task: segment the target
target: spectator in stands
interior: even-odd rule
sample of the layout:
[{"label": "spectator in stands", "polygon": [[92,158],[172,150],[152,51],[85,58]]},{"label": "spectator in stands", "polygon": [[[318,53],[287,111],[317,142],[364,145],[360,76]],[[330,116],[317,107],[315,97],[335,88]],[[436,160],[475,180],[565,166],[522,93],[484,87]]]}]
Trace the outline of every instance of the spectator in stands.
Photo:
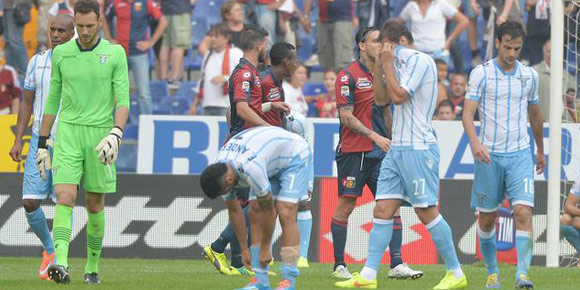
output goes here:
[{"label": "spectator in stands", "polygon": [[[226,25],[229,31],[230,44],[238,48],[241,48],[241,34],[244,28],[244,15],[243,8],[242,4],[234,0],[228,0],[222,4],[221,11],[220,10],[221,15],[222,23]],[[200,54],[205,56],[210,49],[211,38],[208,31],[208,35],[204,37],[204,38],[198,47],[198,51]]]},{"label": "spectator in stands", "polygon": [[[551,41],[548,39],[543,46],[543,61],[540,63],[533,66],[533,67],[537,72],[539,77],[538,92],[540,108],[541,113],[544,118],[544,122],[549,122],[550,110],[550,77],[551,55]],[[574,76],[570,75],[565,69],[564,71],[564,89],[574,89]]]},{"label": "spectator in stands", "polygon": [[478,30],[477,26],[478,16],[472,7],[472,0],[462,0],[461,12],[469,19],[469,24],[467,28],[467,32],[471,57],[471,67],[474,68],[481,63],[480,50],[478,44]]},{"label": "spectator in stands", "polygon": [[[183,61],[186,50],[190,48],[191,44],[191,6],[189,0],[163,0],[161,3],[161,10],[163,14],[167,19],[168,25],[163,36],[162,45],[160,55],[161,78],[168,81],[170,88],[177,88],[182,80],[183,70]],[[169,66],[171,66],[171,77],[168,76]]]},{"label": "spectator in stands", "polygon": [[438,93],[437,97],[436,106],[442,101],[448,99],[447,88],[448,82],[447,78],[448,74],[448,66],[446,62],[444,60],[437,58],[435,61],[437,68],[437,76],[438,84],[437,82]]},{"label": "spectator in stands", "polygon": [[51,0],[36,0],[35,2],[37,9],[37,52],[43,51],[48,48],[48,33],[47,29],[49,20],[49,16],[48,12],[52,5],[53,1]]},{"label": "spectator in stands", "polygon": [[228,80],[234,69],[243,56],[243,52],[238,48],[230,44],[230,33],[227,24],[223,23],[212,27],[209,34],[210,40],[210,50],[204,55],[200,80],[197,94],[190,108],[190,115],[195,115],[200,101],[202,106],[202,114],[205,116],[224,116],[229,105],[228,90]]},{"label": "spectator in stands", "polygon": [[568,88],[564,96],[564,107],[565,109],[563,115],[563,121],[571,123],[578,123],[580,120],[580,100],[577,99],[575,90],[572,88]]},{"label": "spectator in stands", "polygon": [[64,0],[56,2],[49,8],[48,13],[51,17],[54,17],[59,14],[67,14],[73,16],[74,16],[74,9],[75,3],[79,0]]},{"label": "spectator in stands", "polygon": [[383,23],[389,19],[390,14],[389,7],[390,1],[382,0],[358,0],[356,6],[357,4],[357,14],[359,25],[357,26],[362,27],[368,26],[371,27],[381,27]]},{"label": "spectator in stands", "polygon": [[550,37],[551,27],[549,13],[550,1],[548,0],[526,0],[526,10],[528,13],[526,28],[526,38],[522,50],[521,56],[522,60],[527,61],[528,65],[532,66],[540,63],[543,59],[542,51],[537,48],[541,47]]},{"label": "spectator in stands", "polygon": [[333,70],[326,70],[324,73],[324,83],[327,93],[321,94],[318,98],[316,102],[316,107],[318,111],[318,116],[322,118],[338,118],[338,110],[336,105],[335,90],[335,84],[337,76],[336,72]]},{"label": "spectator in stands", "polygon": [[450,100],[443,100],[437,107],[436,113],[435,120],[444,121],[456,120],[455,106],[454,105]]},{"label": "spectator in stands", "polygon": [[[325,69],[342,69],[354,59],[354,26],[358,26],[353,17],[353,0],[336,0],[332,1],[322,0],[318,0],[319,18],[317,29],[318,58],[321,66]],[[308,18],[312,9],[312,4],[313,0],[305,0],[304,17]],[[307,26],[310,25],[308,21]]]},{"label": "spectator in stands", "polygon": [[5,41],[3,39],[4,29],[3,20],[4,10],[3,1],[0,1],[0,42],[1,42]]},{"label": "spectator in stands", "polygon": [[296,34],[297,23],[300,23],[304,28],[307,33],[310,31],[310,24],[308,19],[304,18],[302,11],[297,7],[293,0],[279,0],[284,3],[278,8],[278,29],[280,38],[285,42],[289,43],[295,46],[297,45]]},{"label": "spectator in stands", "polygon": [[462,115],[462,111],[464,104],[465,96],[467,88],[467,75],[460,73],[456,74],[452,74],[450,78],[449,93],[448,99],[454,104],[455,109],[455,113],[460,119]]},{"label": "spectator in stands", "polygon": [[276,40],[276,35],[277,15],[276,11],[280,6],[284,4],[284,1],[270,0],[239,0],[239,2],[244,3],[244,9],[246,17],[246,23],[258,25],[265,28],[268,32],[269,37],[271,41],[268,48],[269,49]]},{"label": "spectator in stands", "polygon": [[4,59],[0,50],[0,115],[7,114],[17,114],[19,109],[20,99],[21,93],[22,93],[16,71],[14,68],[8,65],[4,64]]},{"label": "spectator in stands", "polygon": [[[469,24],[469,20],[459,11],[446,0],[415,0],[409,2],[402,11],[397,20],[401,23],[410,23],[413,36],[415,40],[414,44],[417,49],[432,56],[434,58],[440,58],[449,63],[449,51],[451,44]],[[455,28],[450,34],[447,39],[445,34],[447,18],[453,19],[456,24]]]},{"label": "spectator in stands", "polygon": [[23,41],[23,29],[25,24],[30,21],[31,0],[2,0],[4,12],[3,22],[5,34],[4,37],[6,43],[5,46],[5,52],[6,64],[15,69],[20,75],[24,75],[26,71],[28,59],[27,51]]},{"label": "spectator in stands", "polygon": [[305,65],[299,64],[292,73],[291,79],[283,81],[283,89],[285,97],[285,102],[290,105],[292,111],[300,114],[306,117],[308,112],[308,105],[302,89],[307,79],[307,71]]},{"label": "spectator in stands", "polygon": [[[150,89],[150,66],[148,54],[149,49],[160,39],[167,26],[167,22],[160,9],[153,0],[135,0],[131,1],[123,0],[111,0],[106,10],[106,15],[107,19],[112,20],[113,16],[117,18],[116,33],[115,32],[116,40],[112,36],[107,25],[103,27],[107,39],[122,45],[128,57],[128,65],[129,69],[133,74],[135,85],[139,94],[139,114],[152,115],[152,99]],[[150,39],[148,39],[148,33],[149,23],[151,20],[160,22]]]}]

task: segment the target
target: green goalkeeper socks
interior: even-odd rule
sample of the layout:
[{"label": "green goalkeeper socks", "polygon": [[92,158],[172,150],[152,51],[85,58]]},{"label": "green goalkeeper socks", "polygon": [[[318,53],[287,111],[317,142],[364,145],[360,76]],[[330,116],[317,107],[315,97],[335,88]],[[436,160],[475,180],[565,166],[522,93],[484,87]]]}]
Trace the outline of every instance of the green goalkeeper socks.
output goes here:
[{"label": "green goalkeeper socks", "polygon": [[67,262],[70,241],[72,224],[71,219],[73,208],[59,204],[57,204],[55,208],[54,218],[53,223],[53,234],[55,253],[56,260],[56,264],[61,266],[68,267],[68,260]]},{"label": "green goalkeeper socks", "polygon": [[92,213],[88,212],[87,235],[87,263],[85,267],[85,273],[98,273],[98,266],[102,249],[102,243],[104,235],[105,221],[104,210],[98,213]]}]

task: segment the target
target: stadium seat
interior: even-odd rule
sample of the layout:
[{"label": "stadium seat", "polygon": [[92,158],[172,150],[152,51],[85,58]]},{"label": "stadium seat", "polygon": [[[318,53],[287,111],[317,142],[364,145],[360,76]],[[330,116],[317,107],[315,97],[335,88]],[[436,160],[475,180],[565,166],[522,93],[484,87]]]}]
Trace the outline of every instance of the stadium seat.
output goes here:
[{"label": "stadium seat", "polygon": [[138,146],[137,142],[132,140],[127,142],[123,142],[120,148],[118,158],[116,164],[117,172],[135,173],[137,167],[138,149],[137,151]]},{"label": "stadium seat", "polygon": [[130,108],[129,112],[130,112],[129,118],[129,122],[134,124],[138,124],[139,122],[139,113],[140,115],[139,108],[139,100],[137,96],[136,95],[132,95],[131,97],[130,95]]},{"label": "stadium seat", "polygon": [[310,102],[312,103],[308,104],[308,108],[307,117],[319,117],[319,113],[317,108],[316,107],[316,102]]},{"label": "stadium seat", "polygon": [[139,127],[138,124],[136,124],[130,123],[126,125],[123,134],[123,138],[126,139],[131,139],[138,140],[138,131]]},{"label": "stadium seat", "polygon": [[173,97],[176,98],[182,99],[193,100],[193,98],[196,93],[194,90],[197,86],[197,82],[195,81],[187,81],[189,82],[184,82],[182,83]]},{"label": "stadium seat", "polygon": [[167,97],[161,101],[161,103],[158,109],[160,114],[166,113],[164,114],[179,115],[184,115],[188,113],[191,104],[190,100],[181,98]]},{"label": "stadium seat", "polygon": [[323,93],[327,93],[327,91],[323,83],[307,83],[304,85],[303,92],[305,96],[317,96]]},{"label": "stadium seat", "polygon": [[150,84],[150,87],[152,99],[154,103],[164,98],[169,96],[169,91],[168,87],[167,82],[163,81],[156,81],[152,80]]}]

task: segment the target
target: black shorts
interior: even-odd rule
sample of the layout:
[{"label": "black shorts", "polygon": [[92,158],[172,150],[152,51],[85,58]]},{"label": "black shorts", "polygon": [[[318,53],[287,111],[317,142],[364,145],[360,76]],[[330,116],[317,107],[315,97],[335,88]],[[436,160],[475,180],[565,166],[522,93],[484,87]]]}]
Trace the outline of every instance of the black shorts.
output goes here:
[{"label": "black shorts", "polygon": [[338,184],[338,196],[347,196],[358,197],[362,196],[364,185],[366,184],[369,188],[374,196],[376,191],[377,183],[380,171],[380,167],[382,162],[382,158],[365,158],[363,153],[338,153],[335,159],[337,164]]}]

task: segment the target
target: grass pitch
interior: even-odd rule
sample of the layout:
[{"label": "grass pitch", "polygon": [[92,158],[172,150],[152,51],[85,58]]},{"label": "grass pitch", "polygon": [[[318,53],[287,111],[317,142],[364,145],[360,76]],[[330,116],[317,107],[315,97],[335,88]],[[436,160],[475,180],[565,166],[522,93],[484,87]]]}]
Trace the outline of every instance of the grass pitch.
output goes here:
[{"label": "grass pitch", "polygon": [[[75,289],[96,287],[103,289],[230,289],[244,286],[249,280],[245,277],[239,277],[225,276],[218,273],[209,262],[202,260],[156,260],[134,259],[102,259],[100,267],[100,277],[102,282],[101,286],[87,286],[83,284],[84,259],[71,259],[70,263],[71,273],[71,284],[66,286],[40,280],[37,275],[38,268],[40,264],[40,258],[0,258],[0,289]],[[532,267],[531,277],[536,289],[580,289],[580,269],[575,267],[567,268],[558,268]],[[414,265],[413,267],[426,272],[424,277],[415,281],[406,281],[390,280],[386,277],[387,271],[386,267],[382,266],[379,274],[379,289],[430,289],[444,276],[444,265]],[[298,280],[297,289],[313,289],[318,290],[333,289],[333,283],[338,281],[330,276],[332,265],[311,263],[310,268],[301,269],[301,275]],[[484,289],[486,274],[484,266],[466,265],[463,268],[468,277],[469,285],[467,289]],[[515,266],[501,265],[501,271],[502,285],[504,289],[514,289]],[[349,265],[350,271],[360,271],[363,265]],[[280,280],[280,275],[271,277],[272,287]],[[276,264],[273,269],[278,270],[280,264]]]}]

